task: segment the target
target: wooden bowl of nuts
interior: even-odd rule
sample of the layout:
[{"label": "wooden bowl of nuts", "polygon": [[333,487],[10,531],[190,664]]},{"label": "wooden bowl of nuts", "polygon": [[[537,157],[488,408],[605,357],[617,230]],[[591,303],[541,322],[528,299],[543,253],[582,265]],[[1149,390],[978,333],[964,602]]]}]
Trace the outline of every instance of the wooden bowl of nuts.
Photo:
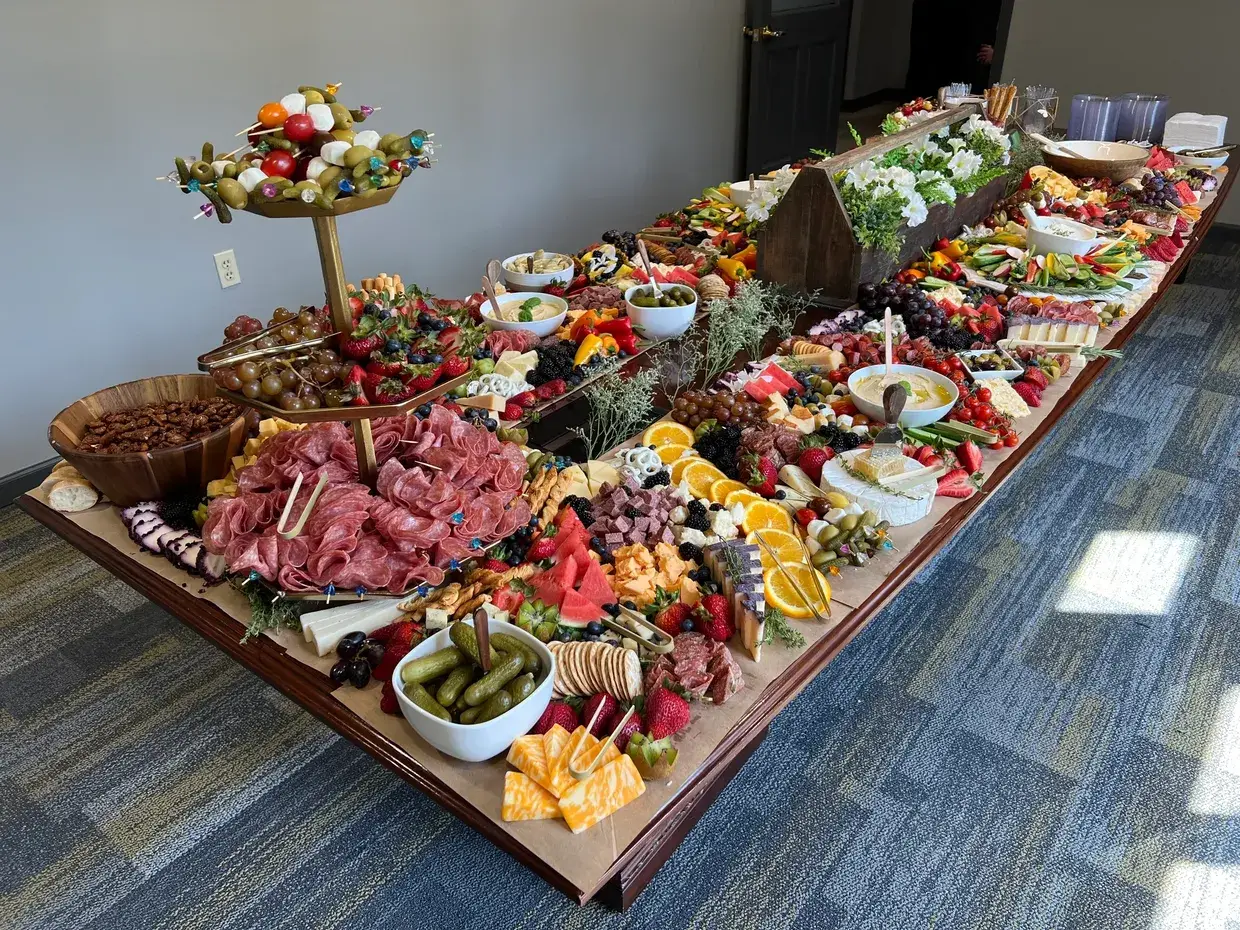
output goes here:
[{"label": "wooden bowl of nuts", "polygon": [[213,378],[204,374],[181,374],[153,377],[109,387],[81,399],[60,412],[48,427],[50,445],[108,498],[120,507],[185,493],[203,493],[209,481],[225,476],[233,458],[240,452],[251,427],[246,410],[228,399],[217,397]]}]

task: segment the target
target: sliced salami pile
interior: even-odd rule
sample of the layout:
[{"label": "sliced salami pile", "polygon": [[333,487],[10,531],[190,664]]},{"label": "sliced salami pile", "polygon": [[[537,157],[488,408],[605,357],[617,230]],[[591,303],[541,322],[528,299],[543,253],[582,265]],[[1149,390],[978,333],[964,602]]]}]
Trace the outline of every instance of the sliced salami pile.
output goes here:
[{"label": "sliced salami pile", "polygon": [[[278,434],[262,446],[255,463],[238,473],[238,496],[213,500],[202,533],[207,550],[224,556],[232,573],[254,572],[290,591],[320,591],[330,584],[343,591],[359,588],[401,593],[423,582],[433,585],[442,583],[445,568],[476,553],[476,548],[507,537],[530,520],[529,504],[518,496],[527,465],[519,448],[436,407],[426,419],[395,417],[371,421],[377,460],[381,465],[375,494],[357,481],[356,449],[345,425],[335,422]],[[329,480],[300,535],[290,540],[279,536],[275,528],[299,472],[304,479],[292,512],[294,523],[322,473]]]},{"label": "sliced salami pile", "polygon": [[489,333],[485,339],[485,345],[491,352],[493,357],[497,359],[506,351],[513,351],[524,353],[538,344],[539,340],[535,334],[528,330],[496,330]]},{"label": "sliced salami pile", "polygon": [[662,684],[678,686],[688,694],[701,698],[706,697],[716,704],[721,704],[743,687],[742,672],[726,643],[713,640],[699,633],[691,632],[677,635],[672,653],[659,655],[646,673],[644,685],[646,695]]}]

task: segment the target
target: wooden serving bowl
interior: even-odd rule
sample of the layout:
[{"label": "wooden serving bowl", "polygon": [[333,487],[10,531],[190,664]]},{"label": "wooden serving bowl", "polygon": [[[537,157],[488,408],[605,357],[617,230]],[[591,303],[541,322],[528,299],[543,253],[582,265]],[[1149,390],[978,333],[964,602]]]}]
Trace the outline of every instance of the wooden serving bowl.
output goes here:
[{"label": "wooden serving bowl", "polygon": [[245,415],[240,415],[229,425],[207,436],[184,445],[148,452],[97,454],[78,452],[77,446],[87,425],[105,413],[130,409],[153,403],[213,398],[217,393],[213,378],[203,374],[179,374],[147,378],[110,387],[83,398],[61,411],[48,426],[48,438],[52,447],[116,505],[129,506],[143,501],[160,500],[180,492],[204,492],[209,481],[223,477],[229,470],[232,458],[239,453],[247,437],[248,427]]},{"label": "wooden serving bowl", "polygon": [[1045,163],[1054,170],[1073,178],[1106,177],[1118,183],[1136,176],[1149,158],[1149,153],[1141,147],[1126,144],[1084,141],[1072,141],[1067,144],[1084,156],[1092,156],[1066,158],[1043,149],[1042,153]]}]

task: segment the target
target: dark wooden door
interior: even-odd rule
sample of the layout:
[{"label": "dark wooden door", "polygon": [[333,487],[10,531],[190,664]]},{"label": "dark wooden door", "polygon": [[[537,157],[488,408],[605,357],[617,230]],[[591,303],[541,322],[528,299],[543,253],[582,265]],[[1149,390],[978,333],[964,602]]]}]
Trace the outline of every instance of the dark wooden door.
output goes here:
[{"label": "dark wooden door", "polygon": [[748,74],[746,101],[745,173],[760,173],[787,164],[807,154],[810,148],[834,149],[843,92],[852,0],[748,0],[746,25]]}]

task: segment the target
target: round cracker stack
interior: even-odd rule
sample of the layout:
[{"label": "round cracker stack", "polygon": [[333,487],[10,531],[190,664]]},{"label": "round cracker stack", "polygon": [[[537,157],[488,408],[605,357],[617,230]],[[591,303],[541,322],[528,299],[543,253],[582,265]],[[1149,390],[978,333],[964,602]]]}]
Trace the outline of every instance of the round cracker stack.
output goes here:
[{"label": "round cracker stack", "polygon": [[625,701],[632,701],[642,693],[642,679],[640,661],[635,651],[601,642],[581,641],[563,642],[553,641],[546,644],[556,658],[556,672],[553,688],[555,697],[572,696],[588,696],[598,693],[606,693]]}]

